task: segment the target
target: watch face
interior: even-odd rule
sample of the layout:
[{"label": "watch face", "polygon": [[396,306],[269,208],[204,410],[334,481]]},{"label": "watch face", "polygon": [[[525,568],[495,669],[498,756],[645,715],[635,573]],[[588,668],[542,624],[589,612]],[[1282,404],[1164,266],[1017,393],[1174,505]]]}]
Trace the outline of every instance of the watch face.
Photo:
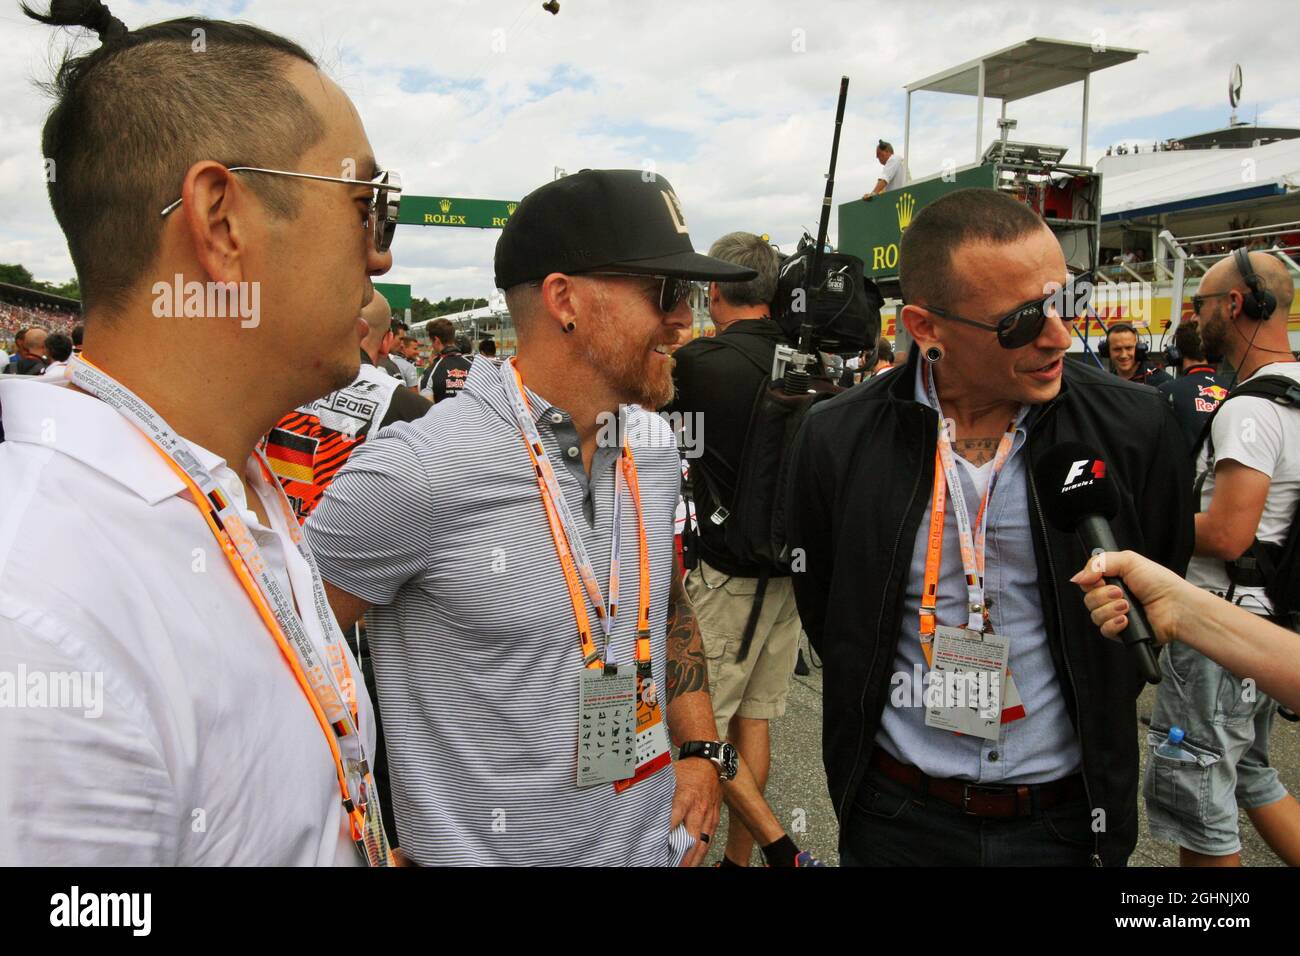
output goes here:
[{"label": "watch face", "polygon": [[736,748],[729,743],[722,743],[719,756],[722,762],[722,774],[725,779],[729,780],[734,779],[738,770],[738,754]]}]

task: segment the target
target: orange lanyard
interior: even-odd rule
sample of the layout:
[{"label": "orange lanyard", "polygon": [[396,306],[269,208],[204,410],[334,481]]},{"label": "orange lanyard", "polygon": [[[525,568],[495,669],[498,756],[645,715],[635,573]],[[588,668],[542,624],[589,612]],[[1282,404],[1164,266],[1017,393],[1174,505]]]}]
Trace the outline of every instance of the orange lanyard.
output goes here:
[{"label": "orange lanyard", "polygon": [[[328,742],[354,845],[371,866],[392,865],[393,859],[383,827],[373,779],[359,733],[356,686],[344,651],[337,640],[327,644],[329,660],[321,662],[308,634],[291,607],[273,608],[263,590],[273,593],[281,605],[287,604],[242,519],[222,489],[175,434],[147,404],[80,355],[71,364],[70,376],[78,387],[107,403],[134,424],[183,483],[235,574],[290,667]],[[282,489],[260,453],[255,455],[264,481],[273,488],[287,531],[312,570],[314,606],[326,635],[334,621],[314,566],[301,538],[301,532]],[[209,487],[207,494],[191,472],[196,473]],[[349,749],[344,756],[340,741]]]},{"label": "orange lanyard", "polygon": [[[502,377],[512,400],[530,458],[558,558],[562,568],[575,619],[585,668],[596,669],[604,667],[611,651],[608,638],[604,659],[597,648],[590,625],[583,593],[584,585],[602,624],[612,633],[613,619],[616,615],[619,570],[617,558],[621,522],[615,522],[609,585],[610,601],[607,610],[566,504],[558,488],[558,481],[533,423],[530,406],[517,369],[512,361],[502,366]],[[636,643],[636,660],[639,677],[649,679],[651,652],[649,623],[650,601],[650,563],[635,461],[629,444],[625,437],[620,455],[619,468],[634,504],[638,530],[639,586]],[[615,505],[617,510],[619,489],[616,474]]]},{"label": "orange lanyard", "polygon": [[940,417],[936,448],[931,514],[919,615],[919,635],[928,663],[932,663],[932,640],[936,626],[937,592],[945,525],[945,515],[948,492],[953,493],[968,597],[968,614],[967,627],[973,630],[988,630],[988,616],[983,587],[987,508],[999,474],[1014,446],[1015,418],[1009,423],[996,451],[988,486],[982,499],[973,526],[970,522],[950,440],[932,380],[924,367],[922,373],[931,401]]}]

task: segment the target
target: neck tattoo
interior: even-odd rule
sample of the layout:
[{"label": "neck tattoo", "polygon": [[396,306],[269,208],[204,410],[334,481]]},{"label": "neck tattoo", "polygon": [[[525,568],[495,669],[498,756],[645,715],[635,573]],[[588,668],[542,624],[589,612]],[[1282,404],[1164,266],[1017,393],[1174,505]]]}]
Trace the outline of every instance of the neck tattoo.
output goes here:
[{"label": "neck tattoo", "polygon": [[973,438],[971,439],[959,439],[953,442],[953,447],[957,454],[972,464],[980,467],[992,460],[996,452],[999,439],[987,438]]}]

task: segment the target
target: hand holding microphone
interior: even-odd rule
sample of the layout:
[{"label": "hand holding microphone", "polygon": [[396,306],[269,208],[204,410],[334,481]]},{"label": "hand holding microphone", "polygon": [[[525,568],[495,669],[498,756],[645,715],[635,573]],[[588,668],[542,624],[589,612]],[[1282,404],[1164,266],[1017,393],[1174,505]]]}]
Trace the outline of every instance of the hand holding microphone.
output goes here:
[{"label": "hand holding microphone", "polygon": [[1121,578],[1130,591],[1141,603],[1157,642],[1162,644],[1181,639],[1182,615],[1203,596],[1203,592],[1166,568],[1131,551],[1091,556],[1087,564],[1070,580],[1084,591],[1085,604],[1103,636],[1113,640],[1122,640],[1122,632],[1128,625],[1129,606],[1120,589],[1106,583],[1105,576]]},{"label": "hand holding microphone", "polygon": [[[1119,511],[1119,493],[1108,478],[1106,461],[1092,449],[1080,442],[1065,442],[1050,450],[1039,463],[1034,476],[1048,522],[1060,532],[1077,533],[1086,550],[1091,554],[1120,551],[1110,526],[1110,521]],[[1122,579],[1102,566],[1100,570],[1106,584],[1120,591],[1122,601],[1127,604],[1128,626],[1118,631],[1118,636],[1133,652],[1138,672],[1147,683],[1156,684],[1161,681],[1153,648],[1155,640],[1141,604],[1135,599]]]}]

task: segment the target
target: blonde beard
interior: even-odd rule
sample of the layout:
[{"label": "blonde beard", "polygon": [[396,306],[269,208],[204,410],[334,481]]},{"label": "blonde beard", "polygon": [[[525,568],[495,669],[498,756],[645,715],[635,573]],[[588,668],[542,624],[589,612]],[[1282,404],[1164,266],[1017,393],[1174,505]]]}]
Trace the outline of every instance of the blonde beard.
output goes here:
[{"label": "blonde beard", "polygon": [[602,288],[595,294],[600,307],[600,315],[595,320],[594,334],[586,335],[583,346],[583,355],[593,372],[607,382],[624,403],[633,403],[653,411],[664,407],[672,400],[675,390],[672,374],[674,359],[670,356],[661,376],[650,374],[651,363],[658,363],[647,354],[653,343],[627,343],[618,339],[614,326],[617,316],[612,315],[608,297]]}]

